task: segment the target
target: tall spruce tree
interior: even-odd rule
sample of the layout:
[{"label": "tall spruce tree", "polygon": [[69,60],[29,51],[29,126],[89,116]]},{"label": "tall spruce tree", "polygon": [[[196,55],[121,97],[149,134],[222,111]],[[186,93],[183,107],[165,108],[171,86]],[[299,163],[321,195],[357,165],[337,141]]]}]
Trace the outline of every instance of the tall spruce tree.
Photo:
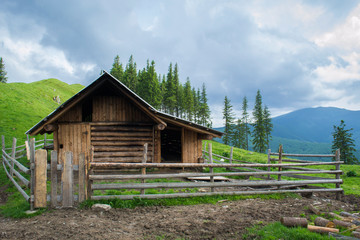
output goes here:
[{"label": "tall spruce tree", "polygon": [[165,93],[164,98],[165,111],[170,114],[174,115],[176,104],[176,87],[174,81],[173,71],[172,67],[172,63],[170,63],[168,72],[166,80],[166,89]]},{"label": "tall spruce tree", "polygon": [[249,122],[248,103],[246,96],[243,98],[242,107],[242,114],[241,127],[242,131],[241,133],[243,140],[243,141],[240,147],[243,149],[248,150],[249,148],[249,137],[250,133]]},{"label": "tall spruce tree", "polygon": [[332,152],[335,153],[337,149],[340,149],[340,160],[345,162],[345,164],[358,164],[359,162],[354,155],[355,151],[356,151],[355,147],[355,143],[352,137],[354,135],[350,132],[354,129],[350,128],[351,129],[345,129],[346,125],[342,119],[339,126],[333,126],[334,133],[333,131],[332,135],[333,137]]},{"label": "tall spruce tree", "polygon": [[122,63],[120,62],[120,58],[118,54],[114,59],[114,63],[113,63],[111,71],[110,69],[110,74],[120,81],[123,82],[123,79],[124,71]]},{"label": "tall spruce tree", "polygon": [[184,99],[185,105],[185,118],[190,121],[194,120],[193,119],[194,107],[194,100],[193,93],[191,87],[190,80],[188,77],[187,80],[184,86]]},{"label": "tall spruce tree", "polygon": [[180,115],[180,111],[181,111],[179,103],[182,100],[180,100],[179,83],[179,75],[178,64],[176,63],[174,67],[173,76],[173,82],[175,89],[175,95],[176,103],[174,109],[176,116],[179,117]]},{"label": "tall spruce tree", "polygon": [[210,113],[211,115],[210,109],[208,105],[208,100],[207,98],[206,87],[204,83],[202,85],[200,101],[200,119],[199,123],[204,126],[209,127],[213,126],[210,118]]},{"label": "tall spruce tree", "polygon": [[243,144],[244,140],[243,130],[241,118],[236,121],[236,123],[233,128],[232,145],[238,148],[241,148]]},{"label": "tall spruce tree", "polygon": [[132,55],[131,55],[129,59],[129,61],[126,67],[124,74],[123,83],[133,91],[136,92],[137,82],[137,67]]},{"label": "tall spruce tree", "polygon": [[259,89],[257,92],[254,109],[253,112],[253,120],[254,118],[252,137],[253,137],[252,141],[254,149],[254,151],[261,153],[264,153],[266,150],[266,132],[264,126],[264,115],[262,104],[262,97]]},{"label": "tall spruce tree", "polygon": [[7,83],[7,76],[6,78],[7,72],[5,70],[5,64],[2,57],[0,57],[0,83]]},{"label": "tall spruce tree", "polygon": [[223,137],[223,143],[229,145],[232,141],[233,128],[234,120],[234,115],[231,103],[227,96],[225,96],[224,103],[223,114],[223,118],[225,121],[225,128],[224,132],[225,134]]},{"label": "tall spruce tree", "polygon": [[265,136],[267,149],[271,148],[269,147],[271,138],[271,134],[273,127],[272,121],[271,119],[271,115],[269,110],[267,106],[265,104],[263,112],[264,124]]}]

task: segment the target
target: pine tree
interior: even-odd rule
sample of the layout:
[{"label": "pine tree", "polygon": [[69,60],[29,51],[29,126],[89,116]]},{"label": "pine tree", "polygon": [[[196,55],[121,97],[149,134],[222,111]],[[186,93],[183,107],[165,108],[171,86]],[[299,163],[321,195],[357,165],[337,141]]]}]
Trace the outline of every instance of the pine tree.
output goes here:
[{"label": "pine tree", "polygon": [[194,101],[193,116],[194,117],[193,120],[195,123],[198,123],[199,118],[200,106],[200,91],[198,88],[197,92],[193,86],[192,91],[193,99]]},{"label": "pine tree", "polygon": [[199,123],[204,126],[209,127],[211,127],[212,124],[210,118],[210,113],[211,115],[210,109],[207,102],[208,102],[205,83],[204,85],[204,82],[202,85],[200,101],[200,119]]},{"label": "pine tree", "polygon": [[136,64],[133,59],[133,58],[132,54],[129,59],[129,61],[127,65],[124,73],[123,82],[125,85],[133,91],[136,92],[137,82],[137,68]]},{"label": "pine tree", "polygon": [[342,119],[341,122],[339,126],[333,126],[334,131],[332,134],[333,137],[332,152],[335,153],[337,149],[340,149],[340,160],[345,162],[345,164],[358,164],[359,162],[354,155],[355,151],[356,151],[355,146],[354,140],[353,140],[351,131],[353,130],[352,128],[348,129],[345,129],[346,125]]},{"label": "pine tree", "polygon": [[229,99],[225,95],[224,104],[223,114],[223,118],[225,121],[225,128],[224,132],[225,134],[223,137],[223,143],[229,145],[232,141],[232,137],[233,131],[232,126],[233,128],[234,114],[232,108],[232,106]]},{"label": "pine tree", "polygon": [[190,81],[188,77],[187,80],[184,86],[184,96],[185,110],[184,108],[185,114],[185,118],[190,121],[192,121],[193,117],[194,109],[194,102],[193,93],[191,87]]},{"label": "pine tree", "polygon": [[242,137],[244,140],[240,147],[246,150],[250,149],[249,148],[249,137],[250,133],[249,124],[249,114],[247,108],[248,110],[248,104],[246,96],[243,98],[242,107],[242,119],[241,123],[242,125],[241,127],[242,131],[241,133]]},{"label": "pine tree", "polygon": [[165,111],[170,114],[173,115],[174,115],[176,104],[176,87],[175,87],[173,74],[172,63],[170,63],[168,72],[166,80],[166,90],[164,95],[164,99]]},{"label": "pine tree", "polygon": [[120,59],[118,54],[114,59],[114,64],[113,62],[112,68],[110,72],[110,74],[120,81],[123,82],[123,78],[124,72],[122,63],[120,63]]},{"label": "pine tree", "polygon": [[176,116],[179,117],[180,115],[180,106],[179,104],[180,100],[179,83],[179,79],[178,64],[176,63],[174,67],[173,76],[173,81],[175,89],[175,97],[176,101],[174,109]]},{"label": "pine tree", "polygon": [[7,72],[5,70],[5,64],[2,57],[0,57],[0,83],[7,83],[7,76],[6,78]]},{"label": "pine tree", "polygon": [[242,123],[241,119],[239,119],[235,122],[237,123],[234,125],[232,141],[232,145],[240,149],[243,144],[244,139],[243,130]]},{"label": "pine tree", "polygon": [[263,112],[264,124],[265,136],[267,149],[271,148],[269,147],[271,138],[271,134],[273,127],[272,121],[271,119],[271,115],[269,110],[267,106],[265,105]]},{"label": "pine tree", "polygon": [[253,112],[253,117],[254,119],[252,136],[253,138],[252,142],[254,147],[254,151],[261,153],[264,153],[266,149],[266,134],[264,126],[264,120],[262,104],[262,97],[259,89],[257,92],[254,109]]}]

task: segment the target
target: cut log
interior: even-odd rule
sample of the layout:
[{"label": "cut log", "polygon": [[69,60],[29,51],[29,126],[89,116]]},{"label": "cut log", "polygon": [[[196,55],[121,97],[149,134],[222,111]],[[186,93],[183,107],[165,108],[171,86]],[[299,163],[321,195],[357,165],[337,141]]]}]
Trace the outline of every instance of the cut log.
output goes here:
[{"label": "cut log", "polygon": [[314,222],[315,225],[318,226],[324,227],[328,227],[330,226],[326,226],[332,221],[330,221],[327,219],[321,217],[317,217]]},{"label": "cut log", "polygon": [[352,235],[357,238],[360,238],[360,232],[356,231],[355,231],[351,233],[353,234]]},{"label": "cut log", "polygon": [[339,229],[333,228],[324,227],[316,226],[308,225],[307,227],[309,231],[313,232],[322,233],[327,233],[331,232],[334,233],[338,233],[339,231]]},{"label": "cut log", "polygon": [[307,227],[308,223],[306,218],[292,217],[283,217],[281,218],[281,222],[284,226],[291,227],[296,227],[298,226],[303,227]]},{"label": "cut log", "polygon": [[339,220],[335,219],[333,221],[336,226],[339,226],[347,228],[355,227],[357,225],[352,224],[352,223]]},{"label": "cut log", "polygon": [[310,203],[309,208],[309,210],[315,214],[318,215],[320,215],[320,211],[312,205]]},{"label": "cut log", "polygon": [[360,219],[360,217],[359,217],[347,212],[341,212],[340,215],[343,216],[347,217],[351,217],[355,219]]}]

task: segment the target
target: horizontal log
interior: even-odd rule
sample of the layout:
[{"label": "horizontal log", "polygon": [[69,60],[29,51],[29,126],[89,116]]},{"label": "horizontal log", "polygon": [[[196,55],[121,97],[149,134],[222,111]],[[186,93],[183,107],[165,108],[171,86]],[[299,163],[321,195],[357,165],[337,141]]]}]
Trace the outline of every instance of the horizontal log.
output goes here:
[{"label": "horizontal log", "polygon": [[347,212],[344,211],[340,213],[341,216],[350,217],[357,219],[360,219],[360,217],[357,216]]},{"label": "horizontal log", "polygon": [[23,154],[15,157],[16,160],[21,158],[26,157],[26,153]]},{"label": "horizontal log", "polygon": [[27,194],[18,184],[9,173],[6,168],[5,165],[4,161],[3,164],[3,166],[6,173],[8,177],[15,186],[17,189],[22,195],[25,199],[27,201],[29,201],[30,197]]},{"label": "horizontal log", "polygon": [[292,174],[284,173],[283,176],[284,176],[300,179],[315,180],[325,180],[330,178],[315,177],[313,176],[300,175]]},{"label": "horizontal log", "polygon": [[315,214],[318,215],[322,214],[321,213],[319,210],[312,205],[310,203],[309,208],[309,210]]},{"label": "horizontal log", "polygon": [[143,153],[141,152],[94,152],[94,155],[92,155],[96,158],[97,157],[127,157],[125,156],[134,157],[139,157],[143,156]]},{"label": "horizontal log", "polygon": [[190,197],[207,196],[222,195],[246,195],[263,194],[286,193],[296,193],[319,192],[341,192],[344,190],[340,188],[336,188],[332,189],[314,189],[284,190],[258,191],[233,191],[225,192],[227,191],[219,192],[208,192],[186,193],[161,194],[129,195],[105,195],[91,196],[91,200],[111,199],[115,198],[125,200],[130,200],[135,198],[148,199],[160,199],[167,198]]},{"label": "horizontal log", "polygon": [[25,149],[25,144],[17,146],[16,145],[16,149],[23,148]]},{"label": "horizontal log", "polygon": [[334,179],[330,181],[250,181],[244,180],[246,181],[230,182],[184,182],[174,183],[170,182],[148,183],[136,183],[120,184],[122,183],[116,184],[93,184],[91,188],[94,190],[115,189],[139,189],[162,188],[193,188],[197,187],[201,188],[208,187],[241,187],[264,186],[279,186],[288,185],[307,184],[330,183],[336,183],[343,182],[339,179]]},{"label": "horizontal log", "polygon": [[143,147],[145,143],[148,143],[148,146],[152,146],[153,145],[149,142],[145,141],[133,141],[129,142],[115,141],[93,141],[90,143],[94,146],[139,146]]},{"label": "horizontal log", "polygon": [[24,152],[26,152],[26,150],[27,149],[23,148],[19,150],[18,150],[15,152],[16,154]]},{"label": "horizontal log", "polygon": [[[305,160],[289,159],[282,159],[282,162],[291,162],[302,163],[313,162],[317,162],[315,161]],[[279,161],[279,159],[274,158],[270,158],[271,161]]]},{"label": "horizontal log", "polygon": [[152,136],[152,132],[92,132],[91,135],[93,137],[99,136],[106,137],[150,137]]},{"label": "horizontal log", "polygon": [[302,227],[306,228],[308,224],[307,220],[306,218],[294,217],[282,217],[280,221],[284,226],[289,227]]},{"label": "horizontal log", "polygon": [[134,127],[118,126],[94,126],[92,127],[91,128],[92,132],[97,131],[152,131],[152,128],[150,127],[144,127],[138,126]]},{"label": "horizontal log", "polygon": [[334,219],[333,222],[335,225],[336,226],[344,227],[346,228],[350,228],[356,226],[356,225],[349,222],[342,221],[340,220]]},{"label": "horizontal log", "polygon": [[324,227],[316,226],[308,225],[308,227],[307,227],[309,231],[313,232],[322,233],[327,233],[331,232],[334,233],[338,233],[339,231],[339,229],[334,228]]},{"label": "horizontal log", "polygon": [[[118,147],[110,146],[94,146],[94,150],[95,152],[106,151],[143,151],[144,147],[142,146],[116,146]],[[149,150],[151,150],[150,148]]]},{"label": "horizontal log", "polygon": [[[211,173],[195,173],[197,172],[189,173],[179,173],[155,174],[137,175],[133,174],[129,175],[91,175],[88,177],[92,180],[112,180],[135,179],[147,179],[170,178],[183,178],[194,177],[217,176],[249,176],[266,175],[270,172],[264,171],[260,172],[233,172]],[[340,170],[320,170],[316,172],[311,172],[311,174],[330,173],[343,172]],[[275,171],[270,173],[273,174],[271,175],[276,175],[284,173],[281,171]]]},{"label": "horizontal log", "polygon": [[327,219],[321,217],[317,217],[314,222],[315,225],[318,226],[325,227],[329,227],[328,225],[332,222]]},{"label": "horizontal log", "polygon": [[152,137],[91,137],[91,141],[152,141]]},{"label": "horizontal log", "polygon": [[11,157],[4,151],[3,152],[3,158],[5,154],[5,156],[7,160],[14,162],[15,165],[23,172],[27,174],[30,173],[30,169],[27,168],[20,163],[16,160]]},{"label": "horizontal log", "polygon": [[141,163],[143,159],[142,157],[117,157],[107,158],[103,157],[105,158],[95,158],[94,157],[93,162],[106,162],[123,163]]},{"label": "horizontal log", "polygon": [[256,164],[258,163],[250,164],[231,164],[225,163],[227,164],[195,163],[148,163],[136,164],[116,163],[118,164],[112,163],[100,163],[90,165],[95,168],[99,167],[102,168],[144,168],[142,167],[151,168],[177,168],[184,168],[188,167],[192,168],[197,167],[220,167],[224,168],[233,167],[278,167],[301,166],[308,166],[331,165],[335,165],[339,163],[344,163],[342,162],[331,162],[327,163],[321,162],[314,163],[299,163],[289,164],[285,163],[279,164]]},{"label": "horizontal log", "polygon": [[316,169],[305,168],[297,167],[292,167],[286,166],[288,167],[282,167],[285,169],[299,170],[302,171],[310,171],[308,172],[312,171],[316,171]]},{"label": "horizontal log", "polygon": [[[335,157],[335,155],[333,154],[298,154],[286,153],[282,153],[282,157]],[[278,156],[280,154],[278,153],[270,153],[270,155],[274,155]]]},{"label": "horizontal log", "polygon": [[12,171],[21,182],[28,188],[30,188],[30,184],[29,180],[28,180],[19,173],[16,169],[12,168],[11,164],[4,158],[3,160],[6,164]]},{"label": "horizontal log", "polygon": [[92,122],[89,124],[93,127],[94,126],[118,126],[122,125],[131,126],[147,126],[152,127],[153,124],[152,123],[140,122],[127,122],[123,121],[125,122]]}]

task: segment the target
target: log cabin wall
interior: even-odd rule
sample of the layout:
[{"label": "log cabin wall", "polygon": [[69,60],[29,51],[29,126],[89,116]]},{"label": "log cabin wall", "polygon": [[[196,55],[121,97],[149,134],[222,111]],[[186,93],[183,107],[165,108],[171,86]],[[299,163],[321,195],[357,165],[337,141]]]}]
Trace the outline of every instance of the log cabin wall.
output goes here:
[{"label": "log cabin wall", "polygon": [[183,128],[182,133],[182,162],[185,163],[198,163],[202,155],[202,141],[203,140],[199,139],[199,134],[193,131],[189,130]]}]

